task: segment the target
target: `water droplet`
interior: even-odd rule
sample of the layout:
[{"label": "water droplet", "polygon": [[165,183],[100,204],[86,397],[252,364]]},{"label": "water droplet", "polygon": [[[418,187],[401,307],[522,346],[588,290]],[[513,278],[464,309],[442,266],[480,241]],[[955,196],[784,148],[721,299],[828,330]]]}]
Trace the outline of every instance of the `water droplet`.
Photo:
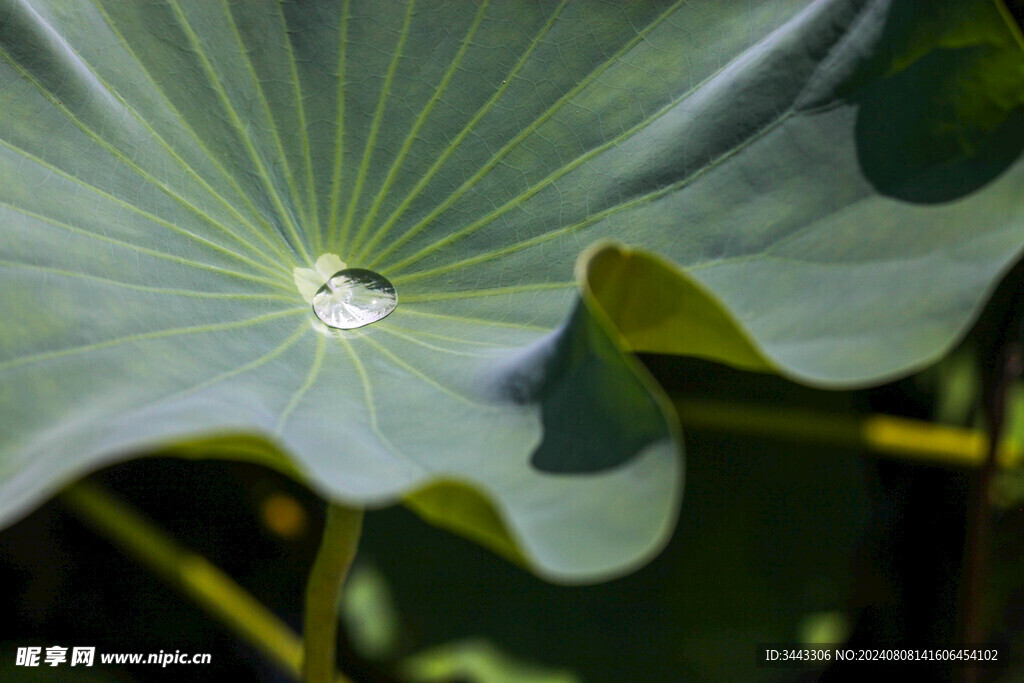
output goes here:
[{"label": "water droplet", "polygon": [[352,329],[364,326],[380,320],[392,312],[397,304],[397,296],[393,284],[381,275],[369,270],[357,268],[347,268],[332,275],[313,297],[312,306],[318,318],[330,327],[341,329]]}]

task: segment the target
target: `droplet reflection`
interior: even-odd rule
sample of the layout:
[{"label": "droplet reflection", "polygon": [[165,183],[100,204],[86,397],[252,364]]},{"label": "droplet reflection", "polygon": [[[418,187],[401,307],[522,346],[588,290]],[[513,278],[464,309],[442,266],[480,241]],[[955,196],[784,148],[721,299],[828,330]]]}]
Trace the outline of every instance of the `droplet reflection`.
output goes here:
[{"label": "droplet reflection", "polygon": [[355,329],[381,320],[393,311],[397,304],[397,296],[393,285],[380,274],[366,269],[348,268],[335,273],[327,281],[315,294],[312,301],[313,310],[321,321],[331,327],[339,329]]}]

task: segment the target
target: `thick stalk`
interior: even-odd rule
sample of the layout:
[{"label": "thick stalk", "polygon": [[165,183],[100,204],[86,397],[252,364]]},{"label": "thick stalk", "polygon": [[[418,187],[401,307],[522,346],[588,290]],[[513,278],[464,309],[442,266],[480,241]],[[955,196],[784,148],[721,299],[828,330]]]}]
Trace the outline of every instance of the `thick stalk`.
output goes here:
[{"label": "thick stalk", "polygon": [[344,679],[335,677],[337,634],[337,604],[342,586],[356,552],[362,525],[363,511],[329,503],[321,545],[313,564],[307,586],[304,622],[304,641],[303,680],[307,683],[327,683]]},{"label": "thick stalk", "polygon": [[872,455],[969,468],[984,467],[991,453],[997,468],[1009,468],[1019,465],[1024,458],[1021,444],[1009,439],[1000,439],[997,450],[990,449],[991,431],[964,428],[880,414],[850,415],[795,408],[773,408],[735,403],[683,399],[675,401],[684,428],[713,430],[735,434],[772,437],[800,443],[811,443],[868,450]]},{"label": "thick stalk", "polygon": [[110,494],[96,484],[83,480],[65,489],[60,496],[62,502],[84,522],[128,555],[135,558],[196,602],[252,645],[258,652],[267,657],[293,676],[298,677],[303,647],[296,634],[273,613],[238,585],[225,573],[201,556],[182,547],[131,506]]}]

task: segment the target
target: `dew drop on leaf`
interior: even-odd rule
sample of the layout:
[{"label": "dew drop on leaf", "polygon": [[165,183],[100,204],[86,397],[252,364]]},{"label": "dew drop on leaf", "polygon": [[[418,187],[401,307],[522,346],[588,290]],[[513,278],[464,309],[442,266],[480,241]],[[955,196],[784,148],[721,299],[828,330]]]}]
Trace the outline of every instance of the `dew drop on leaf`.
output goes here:
[{"label": "dew drop on leaf", "polygon": [[338,329],[352,329],[364,326],[381,320],[393,311],[397,304],[396,292],[391,282],[381,275],[373,271],[359,268],[347,268],[332,275],[313,297],[312,303],[313,309],[319,319],[329,326]]}]

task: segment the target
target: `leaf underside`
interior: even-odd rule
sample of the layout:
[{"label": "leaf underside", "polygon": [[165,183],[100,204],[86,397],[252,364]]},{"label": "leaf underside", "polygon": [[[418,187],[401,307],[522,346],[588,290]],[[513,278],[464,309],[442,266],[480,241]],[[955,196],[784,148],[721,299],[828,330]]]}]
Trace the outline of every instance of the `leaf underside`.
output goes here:
[{"label": "leaf underside", "polygon": [[[159,2],[0,0],[0,428],[0,515],[9,522],[69,478],[145,449],[211,437],[264,442],[240,455],[293,471],[328,497],[372,507],[407,497],[426,518],[484,537],[552,580],[593,580],[638,565],[659,549],[672,530],[682,489],[681,438],[662,393],[625,350],[692,354],[836,388],[879,381],[930,362],[955,341],[1024,242],[1021,214],[1024,72],[1018,35],[992,2],[941,2],[939,8],[884,1],[611,3],[593,2]],[[291,275],[326,253],[387,276],[398,292],[399,308],[379,323],[350,332],[330,331],[316,320]]]}]

